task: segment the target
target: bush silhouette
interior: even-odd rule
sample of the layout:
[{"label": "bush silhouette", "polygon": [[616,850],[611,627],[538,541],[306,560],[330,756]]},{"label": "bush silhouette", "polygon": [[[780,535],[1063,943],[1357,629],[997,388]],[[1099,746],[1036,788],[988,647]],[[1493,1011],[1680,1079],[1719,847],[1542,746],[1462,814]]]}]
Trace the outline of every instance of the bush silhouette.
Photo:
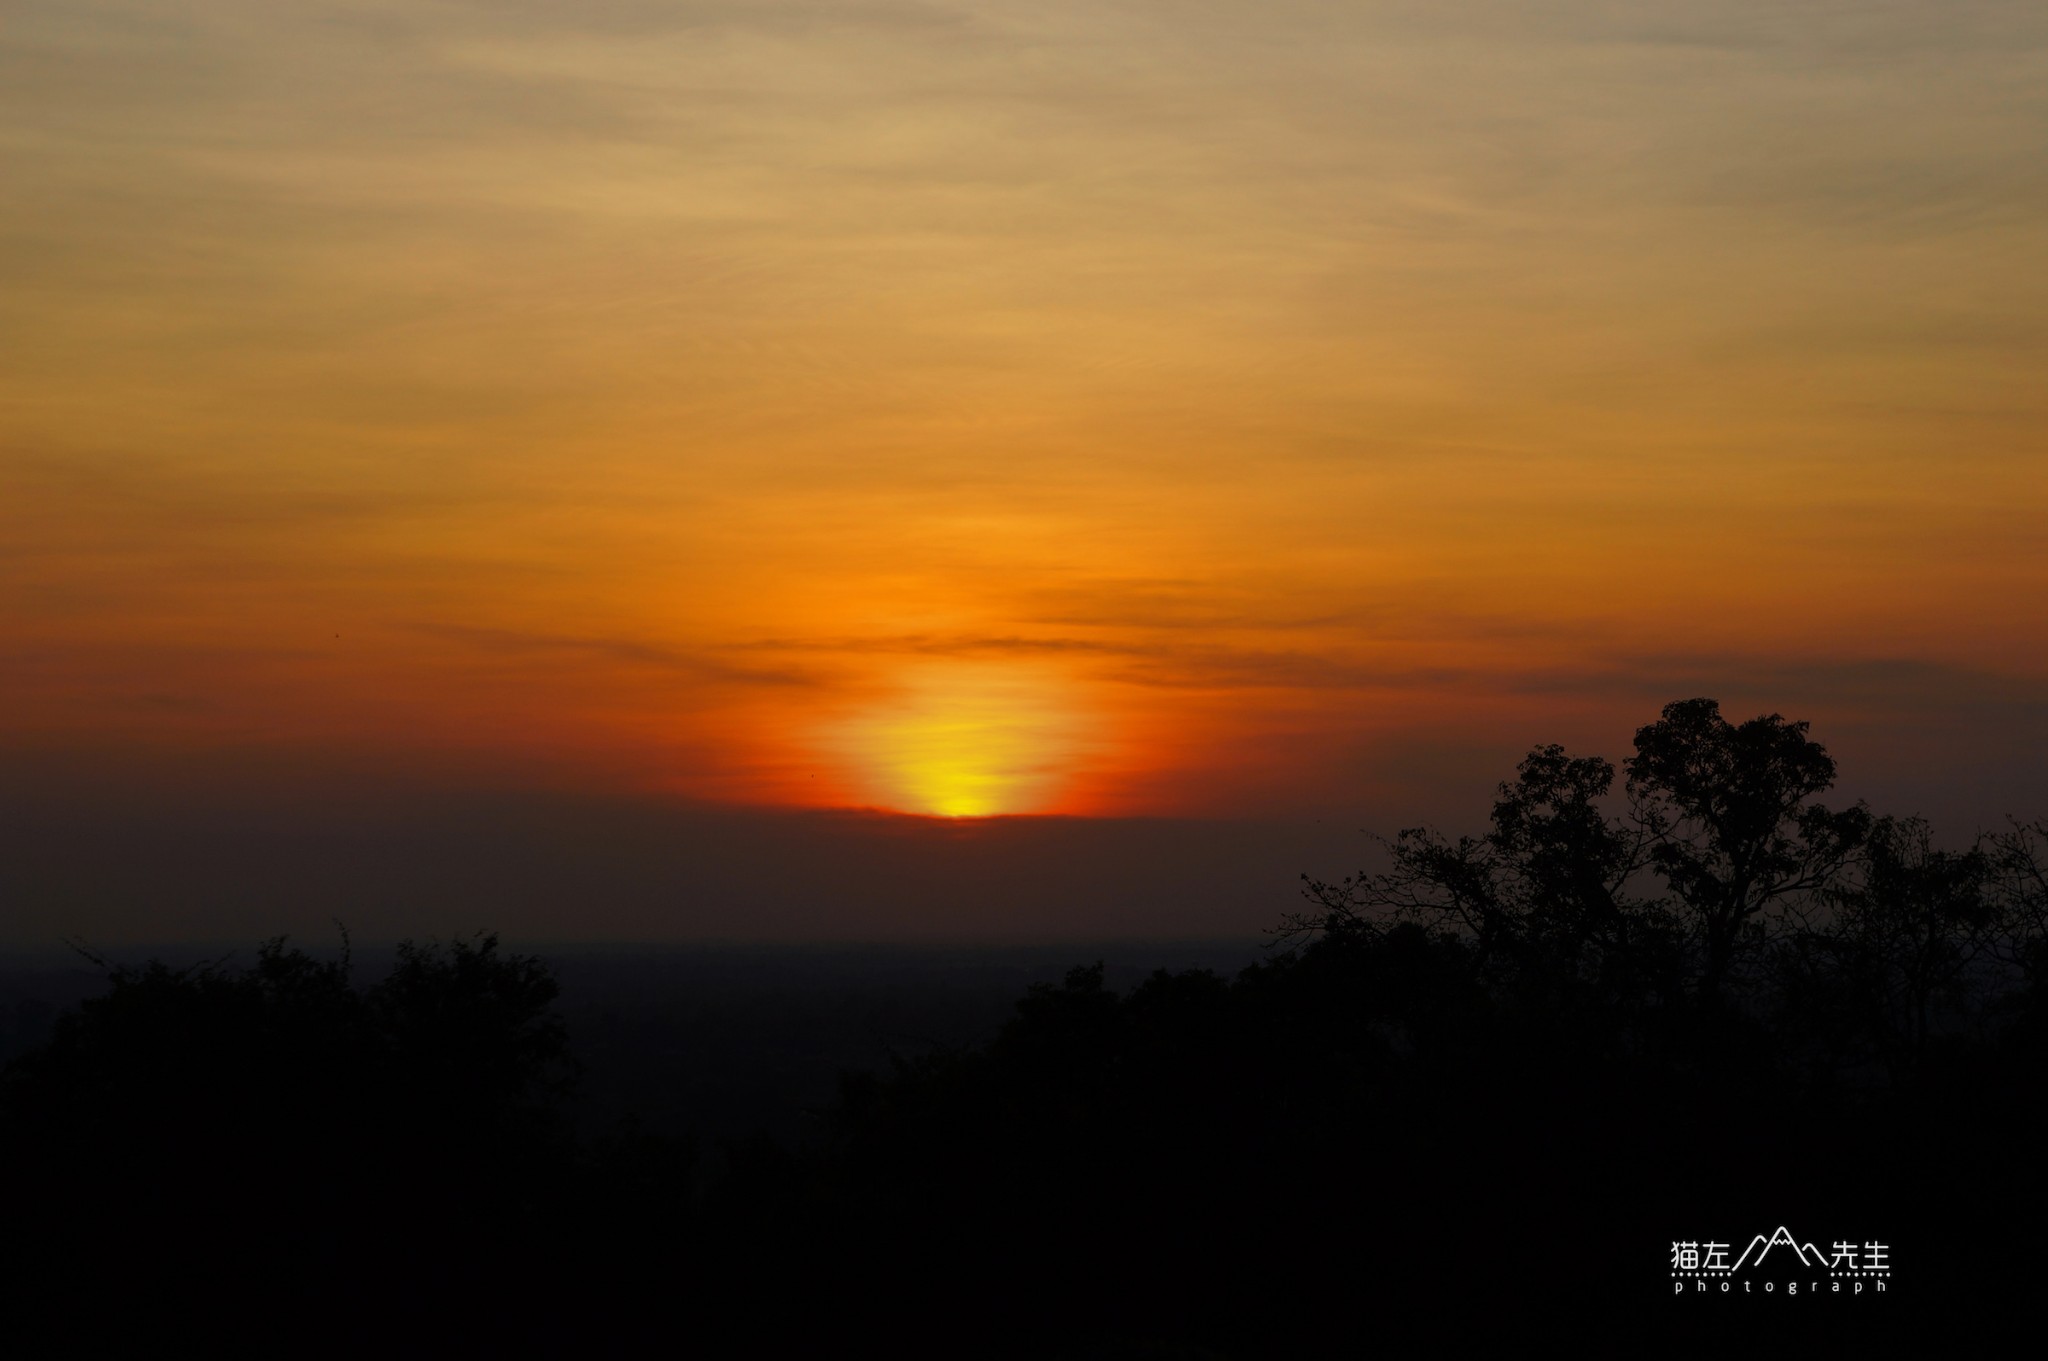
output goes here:
[{"label": "bush silhouette", "polygon": [[40,1281],[42,1301],[104,1311],[102,1291],[162,1320],[292,1308],[346,1280],[379,1288],[379,1308],[397,1311],[413,1296],[474,1282],[500,1268],[508,1241],[534,1246],[537,1221],[564,1175],[564,1136],[556,1114],[568,1073],[564,1032],[551,1010],[556,985],[538,960],[505,954],[491,937],[401,949],[392,976],[366,991],[351,986],[347,958],[325,962],[273,939],[247,968],[217,962],[178,970],[161,963],[109,969],[107,992],[60,1020],[48,1045],[14,1064],[0,1081],[0,1145],[30,1186],[10,1224],[14,1279]]}]

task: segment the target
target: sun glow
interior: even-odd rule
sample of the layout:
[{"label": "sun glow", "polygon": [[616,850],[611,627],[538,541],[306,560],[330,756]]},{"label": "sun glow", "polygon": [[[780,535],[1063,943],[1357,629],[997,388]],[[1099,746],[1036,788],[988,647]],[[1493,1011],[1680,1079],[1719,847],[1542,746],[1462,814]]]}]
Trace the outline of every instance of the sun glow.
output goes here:
[{"label": "sun glow", "polygon": [[1066,702],[1056,679],[1019,668],[959,665],[936,667],[913,676],[895,699],[855,715],[830,733],[829,744],[845,767],[860,801],[895,810],[957,819],[1055,811],[1074,781],[1086,723]]}]

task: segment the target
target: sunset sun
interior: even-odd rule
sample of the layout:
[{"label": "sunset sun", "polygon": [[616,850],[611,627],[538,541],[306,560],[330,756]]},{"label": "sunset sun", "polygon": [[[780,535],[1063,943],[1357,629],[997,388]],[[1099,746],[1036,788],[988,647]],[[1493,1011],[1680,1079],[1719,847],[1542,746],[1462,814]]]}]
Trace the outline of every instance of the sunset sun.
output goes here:
[{"label": "sunset sun", "polygon": [[959,664],[933,667],[907,678],[897,696],[844,720],[826,739],[859,803],[904,812],[950,818],[969,818],[1057,811],[1071,787],[1086,720],[1069,705],[1052,678],[1019,668]]}]

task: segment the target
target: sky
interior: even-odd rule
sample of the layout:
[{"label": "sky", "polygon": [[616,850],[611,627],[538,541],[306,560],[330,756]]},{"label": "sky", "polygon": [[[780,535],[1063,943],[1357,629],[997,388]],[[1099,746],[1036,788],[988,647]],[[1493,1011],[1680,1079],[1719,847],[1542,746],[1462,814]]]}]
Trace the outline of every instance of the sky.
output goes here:
[{"label": "sky", "polygon": [[[1356,830],[1471,818],[1534,742],[1625,757],[1632,729],[1691,694],[1806,720],[1844,763],[1843,793],[1971,831],[2048,805],[2048,10],[2028,0],[1753,3],[936,0],[932,3],[3,0],[0,43],[0,804],[11,811],[15,936],[91,926],[116,936],[254,929],[304,865],[353,866],[327,896],[376,902],[397,930],[423,902],[520,896],[529,931],[572,936],[1197,931],[1284,910],[1299,870],[1344,871]],[[745,866],[863,858],[889,869],[752,883]],[[559,905],[599,881],[631,914]],[[1001,914],[968,903],[987,874],[1012,884]],[[546,841],[560,873],[512,869]]]}]

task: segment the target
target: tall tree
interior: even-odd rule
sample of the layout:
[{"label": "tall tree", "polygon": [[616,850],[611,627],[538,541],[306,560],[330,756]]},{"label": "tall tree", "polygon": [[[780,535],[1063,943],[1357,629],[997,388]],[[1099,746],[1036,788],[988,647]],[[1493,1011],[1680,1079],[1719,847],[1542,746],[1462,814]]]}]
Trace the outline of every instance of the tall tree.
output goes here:
[{"label": "tall tree", "polygon": [[1817,902],[1845,871],[1873,825],[1870,813],[1860,805],[1836,812],[1810,800],[1833,785],[1837,767],[1822,745],[1808,737],[1808,722],[1789,722],[1776,713],[1731,725],[1713,699],[1698,698],[1666,704],[1659,721],[1637,730],[1634,755],[1627,763],[1627,792],[1650,841],[1650,858],[1693,927],[1701,951],[1700,996],[1710,1004],[1719,1004],[1744,946],[1760,941],[1775,918]]},{"label": "tall tree", "polygon": [[1606,811],[1616,769],[1601,757],[1573,757],[1554,744],[1534,748],[1521,763],[1514,780],[1499,785],[1487,835],[1452,839],[1428,828],[1410,828],[1383,842],[1391,867],[1379,873],[1362,873],[1334,884],[1310,880],[1305,891],[1318,910],[1287,919],[1282,933],[1342,935],[1374,931],[1391,918],[1468,940],[1474,967],[1493,983],[1552,992],[1580,993],[1590,987],[1603,998],[1640,990],[1668,923],[1659,906],[1637,893],[1652,837],[1638,822]]}]

